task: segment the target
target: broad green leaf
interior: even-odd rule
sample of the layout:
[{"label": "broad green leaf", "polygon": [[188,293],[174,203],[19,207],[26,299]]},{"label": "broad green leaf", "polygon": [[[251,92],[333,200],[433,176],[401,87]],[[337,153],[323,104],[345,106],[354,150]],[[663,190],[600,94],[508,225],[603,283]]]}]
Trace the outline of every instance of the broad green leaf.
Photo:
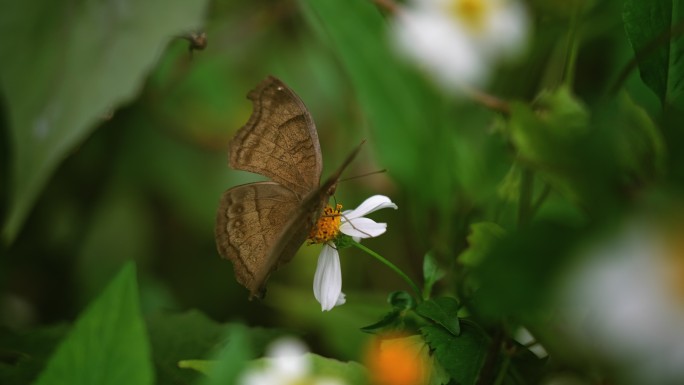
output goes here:
[{"label": "broad green leaf", "polygon": [[81,314],[70,332],[57,349],[35,383],[39,385],[121,384],[144,385],[153,383],[154,377],[151,361],[150,350],[145,327],[141,316],[139,307],[135,265],[129,262],[121,271],[105,290],[100,297]]},{"label": "broad green leaf", "polygon": [[2,231],[4,240],[9,243],[14,239],[38,194],[60,162],[100,123],[121,104],[133,98],[167,42],[176,35],[200,26],[206,1],[164,1],[158,0],[142,2],[57,2],[30,0],[23,2],[6,2],[0,15],[0,35],[13,37],[0,41],[0,83],[7,105],[10,129],[12,161],[12,179],[10,208]]},{"label": "broad green leaf", "polygon": [[311,370],[314,375],[322,377],[326,377],[339,379],[343,381],[347,384],[355,384],[363,385],[368,383],[368,375],[366,370],[363,366],[356,362],[344,362],[333,359],[320,356],[316,354],[307,353],[307,357],[311,360],[312,365]]},{"label": "broad green leaf", "polygon": [[680,108],[684,107],[684,42],[682,38],[684,23],[684,8],[679,2],[671,0],[654,0],[650,1],[634,0],[625,0],[622,17],[627,35],[636,55],[642,80],[659,98],[663,105],[674,105]]},{"label": "broad green leaf", "polygon": [[425,298],[429,298],[430,294],[431,294],[433,285],[438,281],[444,277],[445,273],[439,266],[433,255],[431,253],[427,253],[424,258],[423,265],[423,275],[424,279],[423,296]]},{"label": "broad green leaf", "polygon": [[479,222],[471,225],[469,235],[467,236],[468,248],[459,256],[459,260],[466,265],[473,266],[479,264],[482,259],[500,239],[504,237],[506,233],[505,229],[493,222]]},{"label": "broad green leaf", "polygon": [[440,326],[426,326],[421,328],[421,332],[425,338],[430,347],[434,350],[434,354],[440,364],[456,383],[463,385],[474,385],[478,378],[481,369],[484,363],[489,345],[489,339],[479,328],[468,322],[463,322],[460,336],[455,336]]},{"label": "broad green leaf", "polygon": [[179,314],[157,313],[147,318],[147,327],[151,345],[158,383],[171,384],[185,384],[193,382],[198,376],[195,372],[181,369],[177,364],[180,360],[207,358],[215,355],[219,350],[226,333],[226,326],[219,324],[208,318],[200,312],[195,310]]},{"label": "broad green leaf", "polygon": [[451,333],[456,336],[458,336],[460,332],[460,323],[457,315],[460,305],[456,299],[449,297],[440,297],[424,301],[416,307],[416,312],[422,316],[428,318],[447,329]]},{"label": "broad green leaf", "polygon": [[252,350],[249,339],[247,327],[237,324],[230,327],[226,334],[227,341],[225,346],[222,351],[218,354],[215,364],[210,368],[206,379],[201,383],[205,385],[218,385],[233,384],[237,383],[237,378],[244,369],[247,362],[252,356]]},{"label": "broad green leaf", "polygon": [[[169,384],[191,384],[198,374],[194,371],[182,369],[191,367],[196,369],[193,365],[197,362],[209,362],[205,359],[216,356],[221,349],[227,334],[234,324],[221,324],[212,320],[196,309],[182,313],[175,314],[166,312],[159,312],[149,316],[146,320],[151,345],[158,383]],[[250,349],[259,352],[272,340],[285,333],[277,329],[250,328],[246,331],[249,335]],[[187,362],[185,367],[179,366],[181,361]]]}]

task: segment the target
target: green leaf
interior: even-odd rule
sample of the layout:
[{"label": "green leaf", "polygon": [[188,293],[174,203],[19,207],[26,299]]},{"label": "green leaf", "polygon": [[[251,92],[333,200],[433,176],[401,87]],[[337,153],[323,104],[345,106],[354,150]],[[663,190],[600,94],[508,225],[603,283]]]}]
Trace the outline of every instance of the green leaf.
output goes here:
[{"label": "green leaf", "polygon": [[448,384],[450,380],[450,376],[439,362],[435,358],[432,361],[432,366],[431,373],[428,385],[441,385]]},{"label": "green leaf", "polygon": [[481,222],[479,223],[475,223],[470,226],[470,232],[467,237],[468,247],[459,257],[459,260],[466,265],[473,266],[477,265],[496,243],[505,236],[506,232],[501,226],[493,222]]},{"label": "green leaf", "polygon": [[381,320],[377,322],[367,326],[362,327],[360,330],[367,333],[374,333],[388,329],[393,329],[399,327],[401,324],[401,317],[402,313],[397,310],[393,310],[385,315]]},{"label": "green leaf", "polygon": [[395,310],[402,311],[411,309],[415,307],[415,300],[410,294],[405,291],[395,291],[390,293],[388,297],[387,301]]},{"label": "green leaf", "polygon": [[207,358],[216,354],[219,349],[226,332],[226,326],[217,323],[196,310],[192,310],[181,314],[156,313],[147,318],[147,325],[157,377],[158,383],[169,384],[184,384],[191,383],[198,376],[194,372],[180,369],[177,364],[181,360],[191,358]]},{"label": "green leaf", "polygon": [[610,209],[614,204],[610,199],[617,187],[620,176],[611,134],[615,132],[613,128],[601,130],[594,128],[588,109],[567,88],[563,87],[553,92],[543,92],[536,101],[534,108],[522,103],[512,103],[510,125],[512,139],[518,151],[519,159],[527,166],[538,172],[541,177],[568,200],[582,207],[597,211]]},{"label": "green leaf", "polygon": [[438,281],[444,277],[445,273],[438,265],[437,262],[431,253],[427,253],[424,258],[423,267],[424,284],[423,291],[423,298],[429,298],[430,294],[431,294],[433,285]]},{"label": "green leaf", "polygon": [[320,356],[316,354],[308,353],[306,355],[311,361],[312,366],[311,368],[312,372],[315,376],[326,377],[330,377],[342,380],[345,384],[363,385],[368,383],[368,374],[365,368],[358,363],[352,361],[348,362],[344,362],[333,359]]},{"label": "green leaf", "polygon": [[239,375],[245,367],[245,365],[252,356],[252,351],[247,328],[242,325],[237,324],[231,326],[226,334],[227,338],[227,343],[223,349],[219,354],[215,364],[209,369],[208,376],[201,384],[208,385],[216,385],[235,384]]},{"label": "green leaf", "polygon": [[179,360],[178,363],[178,368],[185,369],[191,369],[203,374],[208,375],[211,371],[215,370],[216,365],[217,361],[213,360]]},{"label": "green leaf", "polygon": [[421,328],[421,332],[429,345],[434,350],[434,354],[441,365],[451,377],[454,380],[461,385],[474,385],[478,379],[479,373],[485,361],[489,343],[489,339],[479,328],[468,322],[463,322],[460,336],[455,336],[440,326],[426,326]]},{"label": "green leaf", "polygon": [[620,168],[624,172],[627,183],[642,185],[662,175],[665,169],[666,145],[661,133],[645,110],[634,103],[627,93],[623,92],[613,99],[597,106],[594,115],[594,121],[596,126],[610,133],[616,159]]},{"label": "green leaf", "polygon": [[0,35],[13,37],[0,41],[0,83],[7,103],[12,147],[12,170],[11,205],[3,229],[3,239],[9,243],[14,239],[37,196],[59,163],[103,121],[105,116],[138,93],[144,78],[158,59],[159,53],[173,36],[200,26],[207,1],[156,1],[121,3],[117,2],[59,2],[32,0],[26,2],[5,4],[0,15]]},{"label": "green leaf", "polygon": [[456,336],[458,336],[460,332],[460,323],[457,315],[460,305],[456,299],[449,297],[441,297],[425,301],[417,306],[416,311],[419,315],[430,319],[446,328],[451,333]]},{"label": "green leaf", "polygon": [[104,291],[101,296],[81,314],[70,332],[57,349],[35,383],[39,385],[120,384],[151,384],[154,380],[153,370],[150,358],[150,349],[143,321],[140,314],[135,268],[134,264],[128,263]]},{"label": "green leaf", "polygon": [[380,331],[391,330],[415,329],[416,323],[412,316],[411,312],[407,312],[416,306],[415,300],[410,294],[405,291],[394,291],[388,295],[387,302],[392,306],[392,310],[388,313],[379,321],[370,325],[361,328],[362,331],[369,333],[375,333]]},{"label": "green leaf", "polygon": [[625,0],[622,17],[628,38],[635,52],[642,80],[660,99],[663,105],[673,105],[684,108],[684,39],[682,39],[684,14],[684,8],[677,2],[670,0],[654,0],[650,1],[634,0]]},{"label": "green leaf", "polygon": [[[161,384],[185,384],[192,383],[197,377],[197,372],[186,370],[180,366],[180,362],[192,363],[216,356],[221,350],[227,334],[231,331],[234,324],[221,324],[216,322],[197,310],[192,310],[177,314],[165,312],[157,312],[146,319],[157,377],[157,382]],[[247,330],[251,349],[259,353],[271,340],[283,335],[284,331],[276,329],[267,329],[254,327]]]}]

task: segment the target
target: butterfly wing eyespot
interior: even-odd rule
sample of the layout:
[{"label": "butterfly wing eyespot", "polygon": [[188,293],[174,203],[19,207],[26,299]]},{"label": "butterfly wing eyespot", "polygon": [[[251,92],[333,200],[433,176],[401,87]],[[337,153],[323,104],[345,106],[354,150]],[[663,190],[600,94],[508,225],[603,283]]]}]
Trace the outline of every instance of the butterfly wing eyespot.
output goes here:
[{"label": "butterfly wing eyespot", "polygon": [[265,263],[265,255],[275,246],[279,239],[282,231],[282,224],[287,222],[292,212],[296,211],[300,203],[293,192],[276,183],[268,182],[245,184],[228,190],[222,195],[217,216],[215,232],[218,251],[222,256],[233,263],[237,281],[250,290],[250,296],[259,297],[259,293],[263,290],[263,284],[272,267]]}]

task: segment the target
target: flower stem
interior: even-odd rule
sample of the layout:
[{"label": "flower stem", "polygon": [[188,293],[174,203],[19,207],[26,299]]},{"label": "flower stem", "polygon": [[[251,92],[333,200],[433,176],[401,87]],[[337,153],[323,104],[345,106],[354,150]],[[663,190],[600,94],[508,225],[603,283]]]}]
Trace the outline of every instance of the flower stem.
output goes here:
[{"label": "flower stem", "polygon": [[353,245],[369,254],[387,266],[395,272],[407,282],[414,292],[418,298],[420,303],[423,299],[421,293],[418,287],[404,272],[391,262],[372,250],[368,248],[357,242],[352,242]]}]

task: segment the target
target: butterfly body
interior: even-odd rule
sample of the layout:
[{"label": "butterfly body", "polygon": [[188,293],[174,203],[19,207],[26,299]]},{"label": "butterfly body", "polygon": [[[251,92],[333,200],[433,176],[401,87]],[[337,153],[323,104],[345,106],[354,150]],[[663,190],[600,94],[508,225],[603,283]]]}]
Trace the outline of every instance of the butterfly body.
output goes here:
[{"label": "butterfly body", "polygon": [[250,298],[263,297],[267,280],[270,274],[283,264],[291,260],[316,223],[335,188],[339,176],[356,155],[358,148],[350,154],[341,167],[323,183],[319,185],[322,168],[322,159],[316,127],[308,111],[300,98],[281,81],[269,76],[247,95],[254,103],[254,110],[247,123],[239,129],[229,145],[229,163],[232,168],[256,173],[269,177],[271,181],[246,184],[234,187],[223,193],[218,210],[215,231],[217,249],[222,256],[233,263],[236,279],[250,291]]}]

